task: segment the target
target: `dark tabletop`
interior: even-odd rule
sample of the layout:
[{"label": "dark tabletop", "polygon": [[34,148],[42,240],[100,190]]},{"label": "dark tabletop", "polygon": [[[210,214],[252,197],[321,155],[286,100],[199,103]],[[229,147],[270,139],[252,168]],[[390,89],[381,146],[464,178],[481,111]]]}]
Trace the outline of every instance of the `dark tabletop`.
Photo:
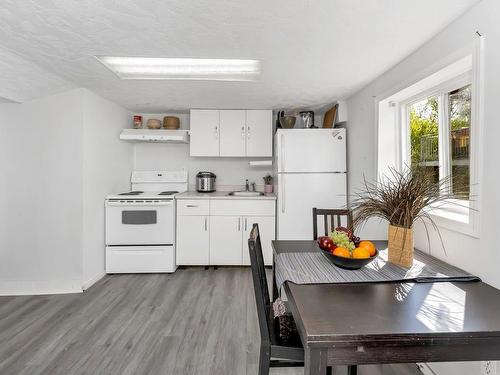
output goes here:
[{"label": "dark tabletop", "polygon": [[[418,343],[415,348],[400,352],[404,360],[481,360],[494,357],[500,360],[500,291],[482,282],[440,282],[420,284],[399,282],[354,284],[318,284],[298,285],[288,282],[284,286],[289,303],[305,346],[329,348],[337,346],[330,356],[337,363],[388,363],[394,359],[402,346],[396,342]],[[275,254],[294,251],[319,251],[315,241],[272,241]],[[385,357],[377,352],[376,359],[367,359],[370,351],[363,346],[363,353],[348,351],[346,358],[337,345],[352,345],[359,349],[359,345],[369,345],[375,342],[391,343]],[[448,347],[447,351],[439,352],[438,343]],[[381,351],[379,344],[376,350]],[[383,242],[376,245],[383,246]]]}]

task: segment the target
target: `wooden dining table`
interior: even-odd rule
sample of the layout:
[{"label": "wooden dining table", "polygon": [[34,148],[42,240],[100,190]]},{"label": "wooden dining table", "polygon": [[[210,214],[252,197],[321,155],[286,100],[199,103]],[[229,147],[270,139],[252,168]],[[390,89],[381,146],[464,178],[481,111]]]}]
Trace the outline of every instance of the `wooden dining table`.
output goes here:
[{"label": "wooden dining table", "polygon": [[[436,362],[500,360],[500,291],[481,281],[459,282],[449,282],[445,281],[424,283],[404,282],[326,284],[295,284],[286,280],[282,287],[286,295],[288,307],[293,315],[305,351],[304,370],[305,375],[325,375],[328,366],[349,365]],[[315,241],[278,240],[272,242],[275,257],[286,252],[316,252],[320,251]],[[277,297],[279,293],[274,275],[276,265],[273,263],[273,296]],[[378,248],[386,245],[380,241]]]}]

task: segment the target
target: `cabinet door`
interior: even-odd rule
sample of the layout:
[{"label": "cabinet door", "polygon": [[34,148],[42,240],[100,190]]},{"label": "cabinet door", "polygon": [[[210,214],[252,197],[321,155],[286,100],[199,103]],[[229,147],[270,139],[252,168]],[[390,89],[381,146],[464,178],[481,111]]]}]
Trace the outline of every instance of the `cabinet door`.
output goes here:
[{"label": "cabinet door", "polygon": [[272,157],[272,151],[273,138],[272,127],[273,120],[272,115],[272,111],[268,110],[246,110],[246,124],[247,128],[246,135],[247,139],[246,146],[246,155],[250,157]]},{"label": "cabinet door", "polygon": [[243,265],[250,265],[250,261],[248,245],[248,241],[253,224],[256,223],[259,225],[259,233],[260,235],[264,261],[265,265],[272,266],[273,254],[271,241],[275,239],[275,218],[270,216],[266,216],[264,217],[243,217],[243,223],[244,230],[243,237],[243,251],[242,253]]},{"label": "cabinet door", "polygon": [[177,265],[208,265],[209,259],[209,220],[208,216],[177,216],[177,230],[176,253],[176,257]]},{"label": "cabinet door", "polygon": [[242,233],[243,227],[242,218],[239,216],[210,216],[210,265],[241,265],[242,261]]},{"label": "cabinet door", "polygon": [[190,156],[219,156],[219,141],[220,135],[219,114],[219,110],[190,110]]},{"label": "cabinet door", "polygon": [[234,157],[245,156],[246,152],[246,131],[245,110],[220,110],[220,127],[221,131],[220,138],[220,156]]}]

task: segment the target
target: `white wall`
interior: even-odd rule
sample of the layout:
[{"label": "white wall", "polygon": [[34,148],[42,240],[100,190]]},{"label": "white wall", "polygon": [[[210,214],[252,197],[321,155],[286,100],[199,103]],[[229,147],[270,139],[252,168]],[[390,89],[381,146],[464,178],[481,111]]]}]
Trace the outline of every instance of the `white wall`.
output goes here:
[{"label": "white wall", "polygon": [[[476,36],[476,30],[485,36],[485,85],[482,158],[482,179],[479,187],[482,204],[480,211],[481,229],[480,238],[475,238],[453,231],[441,229],[447,252],[443,253],[439,246],[439,241],[435,233],[432,237],[431,242],[433,254],[482,277],[484,281],[500,289],[500,274],[497,269],[500,262],[500,251],[496,245],[500,220],[500,199],[498,195],[498,188],[500,181],[498,170],[498,141],[500,137],[500,128],[498,124],[498,109],[500,105],[500,51],[500,29],[497,24],[500,14],[500,2],[493,0],[483,0],[402,62],[378,78],[368,86],[348,99],[349,121],[349,147],[350,185],[353,190],[361,184],[363,174],[373,179],[376,172],[377,136],[375,122],[375,101],[380,100],[416,82],[453,61],[454,57],[463,46],[472,42]],[[462,364],[433,365],[433,369],[439,374],[480,374],[479,363]],[[425,249],[427,245],[427,240],[422,227],[417,225],[415,236],[416,246]],[[380,235],[385,234],[386,226],[380,225],[378,229]]]},{"label": "white wall", "polygon": [[[196,173],[200,171],[210,171],[215,173],[217,177],[216,182],[218,189],[234,189],[239,188],[245,184],[245,178],[259,185],[263,185],[262,177],[267,174],[272,172],[272,167],[250,167],[248,163],[251,160],[269,160],[272,158],[225,158],[189,157],[189,144],[163,144],[137,143],[135,146],[135,168],[139,170],[146,170],[163,169],[167,170],[180,169],[187,169],[190,182],[190,189],[194,189]],[[172,114],[179,117],[182,129],[189,129],[189,115],[184,113]],[[143,114],[145,127],[148,118],[154,118],[163,119],[164,114]]]},{"label": "white wall", "polygon": [[130,175],[133,165],[133,147],[130,143],[121,141],[119,137],[120,132],[130,121],[131,115],[129,111],[114,103],[100,97],[88,90],[84,89],[83,94],[83,222],[83,289],[87,288],[104,275],[105,271],[104,236],[104,199],[107,194],[114,192],[127,190],[129,186]]},{"label": "white wall", "polygon": [[107,193],[127,189],[133,162],[133,150],[130,144],[119,141],[119,133],[130,118],[128,111],[84,89],[75,89],[70,91],[23,104],[0,104],[0,272],[0,294],[37,294],[79,292],[104,274],[104,197]]},{"label": "white wall", "polygon": [[82,259],[80,246],[82,237],[82,176],[81,172],[83,143],[81,138],[82,124],[81,90],[74,90],[22,104],[0,104],[0,171],[1,175],[0,196],[0,294],[20,294],[62,292],[72,292],[81,290]]}]

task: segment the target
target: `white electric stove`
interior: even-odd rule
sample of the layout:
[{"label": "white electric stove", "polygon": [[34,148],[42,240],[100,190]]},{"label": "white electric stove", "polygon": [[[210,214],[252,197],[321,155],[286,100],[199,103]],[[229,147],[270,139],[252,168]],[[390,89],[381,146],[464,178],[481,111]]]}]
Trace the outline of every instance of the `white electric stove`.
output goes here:
[{"label": "white electric stove", "polygon": [[147,273],[174,272],[177,267],[175,261],[175,212],[174,198],[176,194],[187,191],[188,187],[188,176],[186,171],[133,171],[131,178],[131,191],[108,195],[105,202],[106,218],[106,273]]}]

